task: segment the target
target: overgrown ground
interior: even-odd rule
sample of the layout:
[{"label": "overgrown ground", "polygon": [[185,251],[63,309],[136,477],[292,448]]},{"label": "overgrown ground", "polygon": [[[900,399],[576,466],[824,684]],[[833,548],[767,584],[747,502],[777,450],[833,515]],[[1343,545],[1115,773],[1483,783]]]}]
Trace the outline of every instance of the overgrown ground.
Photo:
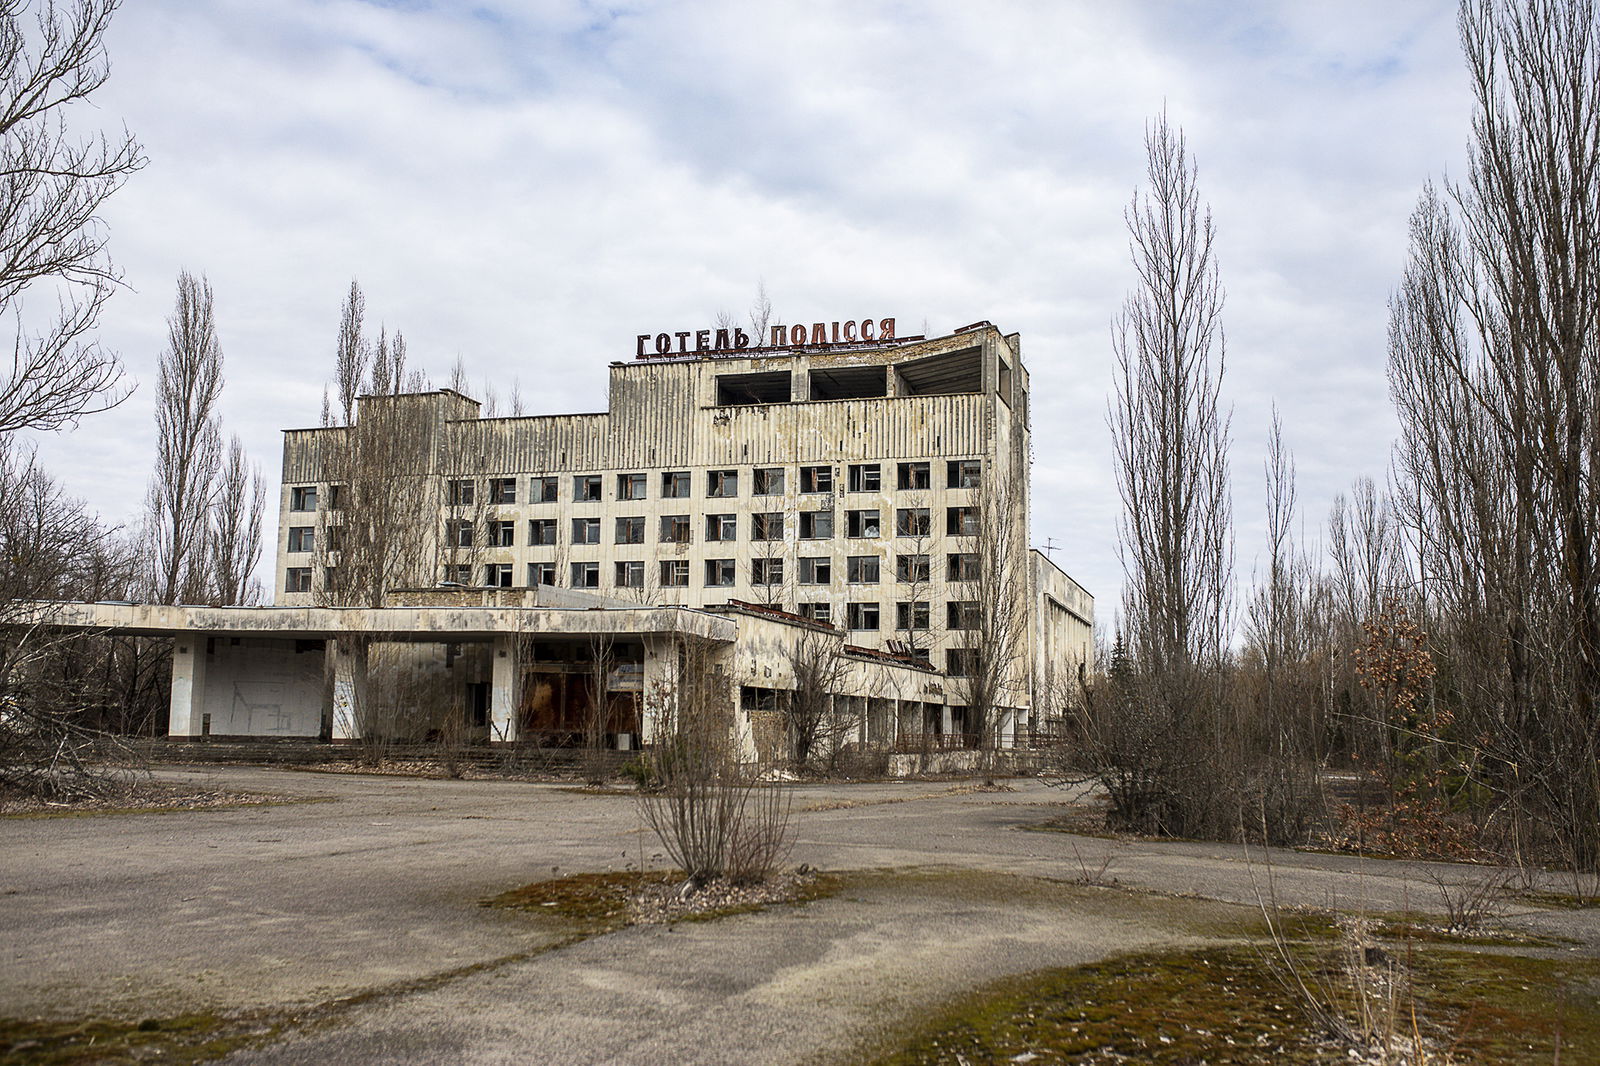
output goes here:
[{"label": "overgrown ground", "polygon": [[[1308,1001],[1285,982],[1258,945],[1129,956],[1071,970],[1032,974],[1000,983],[941,1013],[899,1049],[873,1059],[876,1066],[975,1066],[1006,1063],[1171,1063],[1257,1064],[1386,1061],[1476,1063],[1600,1063],[1600,965],[1589,959],[1551,959],[1496,953],[1418,948],[1401,962],[1406,979],[1386,1033],[1394,1048],[1384,1060],[1381,1035],[1364,1048],[1337,1038],[1320,1023]],[[1301,942],[1293,950],[1317,981],[1339,982],[1327,944]],[[1418,1036],[1424,1043],[1421,1058],[1410,1050]]]},{"label": "overgrown ground", "polygon": [[[0,819],[0,843],[19,860],[0,868],[0,942],[9,942],[10,1011],[36,1020],[0,1022],[0,1062],[336,1062],[357,1066],[403,1060],[399,1046],[435,1061],[503,1061],[518,1049],[561,1048],[547,1062],[663,1062],[1355,1062],[1284,967],[1351,1004],[1348,963],[1338,900],[1365,900],[1362,934],[1375,950],[1365,982],[1395,991],[1385,1025],[1402,1040],[1420,1035],[1429,1062],[1554,1062],[1596,1062],[1600,940],[1593,911],[1569,909],[1578,899],[1519,896],[1481,929],[1455,930],[1441,913],[1432,875],[1470,882],[1474,870],[1277,853],[1275,874],[1228,846],[1090,839],[1018,831],[1061,811],[1061,794],[1018,781],[1006,795],[921,785],[811,788],[795,806],[801,837],[796,859],[857,871],[807,879],[787,891],[794,908],[732,886],[683,902],[675,875],[628,870],[652,849],[628,799],[552,787],[322,778],[254,770],[194,777],[196,786],[303,798],[338,797],[334,807],[296,803],[163,818]],[[1287,932],[1280,956],[1250,891],[1276,878]],[[592,871],[525,884],[530,871]]]}]

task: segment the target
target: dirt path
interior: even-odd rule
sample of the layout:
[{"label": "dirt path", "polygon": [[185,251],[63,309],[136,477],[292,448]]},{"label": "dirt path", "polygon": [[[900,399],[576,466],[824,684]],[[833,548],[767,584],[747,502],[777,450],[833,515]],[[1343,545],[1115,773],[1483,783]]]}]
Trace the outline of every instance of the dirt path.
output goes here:
[{"label": "dirt path", "polygon": [[[254,809],[62,819],[0,819],[0,951],[0,1017],[165,1017],[191,1011],[307,1006],[380,988],[410,988],[325,1012],[323,1025],[287,1031],[269,1047],[237,1052],[235,1062],[618,1062],[803,1062],[896,1034],[934,1005],[994,977],[1230,934],[1252,921],[1265,867],[1224,845],[1111,842],[1027,829],[1059,811],[1064,795],[1029,782],[1010,793],[971,793],[927,783],[805,788],[797,800],[795,862],[855,872],[839,897],[710,923],[634,928],[546,952],[562,933],[548,922],[477,905],[485,896],[554,874],[662,863],[628,796],[584,795],[554,786],[424,781],[230,769],[204,779],[318,800]],[[1272,876],[1280,902],[1398,911],[1438,909],[1430,872],[1464,881],[1480,874],[1468,868],[1274,852]],[[1579,942],[1563,949],[1600,954],[1596,913],[1527,908],[1514,922]],[[1102,866],[1122,890],[1054,884]],[[479,971],[436,982],[429,977],[476,966]]]}]

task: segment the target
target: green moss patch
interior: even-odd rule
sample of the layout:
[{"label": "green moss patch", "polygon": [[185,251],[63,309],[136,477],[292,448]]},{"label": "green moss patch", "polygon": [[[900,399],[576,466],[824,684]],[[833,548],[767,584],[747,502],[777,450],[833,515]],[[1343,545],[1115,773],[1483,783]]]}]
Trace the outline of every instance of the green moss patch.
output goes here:
[{"label": "green moss patch", "polygon": [[263,1017],[226,1017],[213,1014],[188,1014],[170,1018],[147,1019],[136,1022],[107,1020],[64,1021],[30,1021],[0,1018],[0,1061],[29,1066],[75,1066],[79,1064],[124,1064],[154,1062],[188,1064],[214,1060],[234,1050],[268,1040],[280,1030],[278,1025]]},{"label": "green moss patch", "polygon": [[[1330,1039],[1300,994],[1289,992],[1260,952],[1236,945],[1170,954],[1138,954],[1074,969],[1044,972],[1002,982],[937,1016],[902,1047],[874,1060],[878,1066],[1147,1062],[1173,1064],[1349,1063],[1349,1049]],[[1592,960],[1564,962],[1443,950],[1396,959],[1400,972],[1408,977],[1392,1021],[1402,1039],[1412,1033],[1413,1010],[1430,1059],[1460,1063],[1550,1063],[1559,1038],[1562,1063],[1600,1063],[1600,965]],[[1338,986],[1337,960],[1326,943],[1294,946],[1302,974],[1313,988]]]},{"label": "green moss patch", "polygon": [[629,925],[630,904],[633,898],[650,888],[663,888],[682,880],[682,876],[666,872],[613,872],[576,874],[534,882],[508,891],[483,901],[484,906],[528,911],[539,915],[568,921],[576,925],[585,933],[594,935]]},{"label": "green moss patch", "polygon": [[813,873],[800,877],[783,877],[769,894],[709,885],[685,906],[675,904],[676,890],[685,879],[680,871],[643,872],[626,871],[577,874],[535,882],[482,901],[484,906],[521,910],[569,923],[578,936],[600,935],[641,921],[708,921],[740,914],[753,913],[773,905],[800,903],[835,895],[844,881],[837,876]]}]

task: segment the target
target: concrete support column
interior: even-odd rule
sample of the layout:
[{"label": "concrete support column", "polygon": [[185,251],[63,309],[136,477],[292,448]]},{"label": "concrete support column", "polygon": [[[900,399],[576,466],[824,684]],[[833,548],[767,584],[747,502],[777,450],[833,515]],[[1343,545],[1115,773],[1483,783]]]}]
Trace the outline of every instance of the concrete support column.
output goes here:
[{"label": "concrete support column", "polygon": [[515,638],[507,635],[495,636],[492,647],[492,669],[490,707],[490,740],[494,742],[512,742],[519,738],[520,683],[521,679]]},{"label": "concrete support column", "polygon": [[202,731],[206,664],[205,637],[189,633],[180,633],[174,638],[168,736],[198,736]]},{"label": "concrete support column", "polygon": [[646,637],[644,643],[643,688],[641,704],[641,730],[640,745],[655,744],[664,709],[661,702],[674,698],[679,690],[680,650],[682,646],[678,638],[672,635],[653,635]]},{"label": "concrete support column", "polygon": [[948,705],[944,705],[939,707],[941,719],[941,733],[948,735],[955,732],[955,723],[953,713],[953,709]]},{"label": "concrete support column", "polygon": [[367,707],[368,691],[368,643],[360,640],[339,640],[331,643],[335,659],[334,670],[332,738],[336,740],[357,739],[362,736],[361,724]]}]

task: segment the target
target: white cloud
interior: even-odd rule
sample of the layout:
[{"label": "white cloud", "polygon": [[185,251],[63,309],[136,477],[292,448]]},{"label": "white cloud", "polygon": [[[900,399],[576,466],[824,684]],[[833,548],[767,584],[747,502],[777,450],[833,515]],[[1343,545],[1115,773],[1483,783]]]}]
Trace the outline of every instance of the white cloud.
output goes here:
[{"label": "white cloud", "polygon": [[275,477],[281,428],[317,422],[340,302],[352,276],[367,290],[369,319],[406,332],[413,361],[443,379],[456,355],[505,391],[515,376],[533,412],[602,408],[607,362],[630,357],[636,332],[707,325],[717,310],[743,308],[760,277],[789,321],[887,314],[940,331],[983,317],[1023,334],[1035,395],[1035,535],[1063,546],[1054,557],[1096,593],[1109,620],[1121,578],[1114,551],[1117,503],[1104,415],[1110,372],[1109,325],[1131,280],[1121,213],[1141,175],[1144,121],[1163,106],[1186,129],[1217,219],[1229,341],[1241,571],[1247,575],[1260,526],[1260,466],[1270,403],[1282,409],[1312,524],[1351,477],[1382,474],[1391,426],[1382,371],[1386,296],[1403,263],[1406,216],[1422,182],[1459,159],[1468,113],[1450,12],[1433,3],[1288,4],[898,3],[376,4],[343,0],[200,4],[149,0],[121,9],[111,37],[114,77],[97,101],[100,120],[126,123],[144,140],[152,163],[109,206],[112,247],[132,289],[115,298],[102,331],[145,387],[121,409],[44,443],[47,460],[72,489],[115,520],[135,515],[152,454],[151,387],[177,270],[205,271],[214,284],[228,368],[225,419]]}]

